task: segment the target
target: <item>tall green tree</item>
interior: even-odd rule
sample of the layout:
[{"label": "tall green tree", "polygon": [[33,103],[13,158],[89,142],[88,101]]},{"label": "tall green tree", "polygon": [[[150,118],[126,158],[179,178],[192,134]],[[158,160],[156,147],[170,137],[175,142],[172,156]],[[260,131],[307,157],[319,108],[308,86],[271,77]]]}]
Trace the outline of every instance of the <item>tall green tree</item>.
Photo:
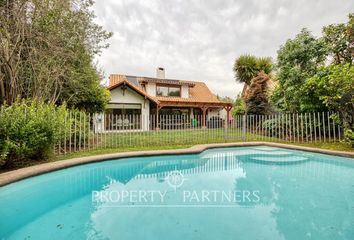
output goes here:
[{"label": "tall green tree", "polygon": [[323,39],[327,46],[331,57],[334,64],[338,64],[353,63],[354,61],[354,14],[350,14],[349,17],[348,23],[344,24],[345,23],[337,24],[333,24],[323,27]]},{"label": "tall green tree", "polygon": [[329,108],[329,110],[339,113],[340,120],[347,133],[348,137],[354,144],[354,66],[348,63],[346,64],[334,64],[320,68],[317,74],[307,80],[303,87],[303,93],[311,92],[315,97]]},{"label": "tall green tree", "polygon": [[271,100],[278,110],[286,112],[315,111],[314,110],[322,110],[325,106],[319,102],[312,102],[312,96],[304,96],[301,91],[301,86],[305,83],[306,79],[314,75],[320,67],[324,65],[327,54],[327,49],[323,40],[316,39],[308,30],[304,29],[293,39],[289,39],[278,51],[277,62],[277,72],[278,86],[274,92]]},{"label": "tall green tree", "polygon": [[[93,4],[91,0],[2,0],[0,4],[0,104],[4,102],[11,104],[18,98],[36,98],[47,102],[58,103],[65,101],[73,107],[79,107],[88,106],[83,102],[92,102],[84,96],[98,97],[94,100],[102,106],[108,101],[104,88],[99,84],[100,80],[97,69],[92,62],[93,57],[108,45],[104,42],[112,35],[94,22],[94,14],[90,9]],[[83,107],[88,110],[92,108]],[[81,84],[85,85],[84,89]]]}]

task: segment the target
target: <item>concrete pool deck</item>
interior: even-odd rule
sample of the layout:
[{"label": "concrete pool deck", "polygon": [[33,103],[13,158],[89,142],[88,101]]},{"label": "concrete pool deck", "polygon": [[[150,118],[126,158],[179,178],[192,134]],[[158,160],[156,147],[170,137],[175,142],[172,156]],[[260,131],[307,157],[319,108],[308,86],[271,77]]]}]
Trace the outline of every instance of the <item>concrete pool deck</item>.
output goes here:
[{"label": "concrete pool deck", "polygon": [[46,163],[10,171],[0,174],[0,187],[23,179],[35,176],[57,170],[68,168],[74,166],[91,163],[109,160],[133,157],[153,156],[160,155],[170,155],[193,154],[198,154],[208,149],[217,148],[236,147],[259,146],[264,146],[277,147],[295,150],[299,150],[303,151],[347,157],[354,158],[354,152],[337,151],[314,148],[299,146],[285,144],[264,142],[245,142],[241,143],[229,143],[207,144],[196,145],[190,148],[185,149],[163,150],[136,151],[130,152],[125,152],[109,154],[98,155],[86,157],[82,157]]}]

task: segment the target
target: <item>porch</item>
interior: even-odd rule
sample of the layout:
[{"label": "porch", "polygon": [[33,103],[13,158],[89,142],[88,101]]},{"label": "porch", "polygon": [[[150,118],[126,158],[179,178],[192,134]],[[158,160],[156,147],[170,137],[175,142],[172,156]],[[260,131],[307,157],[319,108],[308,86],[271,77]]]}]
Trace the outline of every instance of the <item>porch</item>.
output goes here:
[{"label": "porch", "polygon": [[110,104],[105,113],[99,114],[96,115],[95,128],[97,132],[128,131],[168,130],[179,129],[202,128],[219,128],[228,127],[230,120],[230,111],[232,107],[231,104],[222,103],[214,104],[205,104],[201,105],[188,103],[182,104],[165,104],[151,104],[148,106],[150,110],[150,115],[142,111],[142,104]]},{"label": "porch", "polygon": [[[156,126],[156,130],[163,129],[172,129],[180,127],[188,128],[193,127],[209,128],[214,127],[228,127],[230,120],[230,112],[232,108],[232,104],[220,102],[216,103],[206,103],[184,102],[177,101],[175,102],[169,101],[167,102],[161,102],[154,107],[151,111],[155,116]],[[219,123],[222,119],[223,125]],[[225,114],[220,114],[224,110]]]}]

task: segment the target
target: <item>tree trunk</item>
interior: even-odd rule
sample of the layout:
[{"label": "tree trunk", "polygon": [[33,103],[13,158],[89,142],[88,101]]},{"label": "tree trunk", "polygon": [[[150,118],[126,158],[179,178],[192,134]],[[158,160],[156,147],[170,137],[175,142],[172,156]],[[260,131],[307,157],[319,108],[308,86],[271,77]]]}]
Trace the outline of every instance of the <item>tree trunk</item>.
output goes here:
[{"label": "tree trunk", "polygon": [[246,91],[248,87],[248,84],[246,83],[244,83],[243,89],[241,94],[241,98],[244,98]]}]

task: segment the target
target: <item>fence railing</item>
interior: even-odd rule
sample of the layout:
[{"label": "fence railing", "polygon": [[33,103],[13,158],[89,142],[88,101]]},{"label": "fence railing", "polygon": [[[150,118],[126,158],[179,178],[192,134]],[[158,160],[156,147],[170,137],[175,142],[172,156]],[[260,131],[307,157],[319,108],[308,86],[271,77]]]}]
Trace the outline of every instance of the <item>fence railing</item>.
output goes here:
[{"label": "fence railing", "polygon": [[203,122],[202,115],[196,115],[192,116],[182,115],[137,115],[93,114],[89,114],[81,112],[72,112],[66,116],[65,123],[66,127],[61,136],[60,140],[55,148],[56,154],[63,154],[77,151],[107,148],[121,148],[170,145],[186,145],[242,141],[294,142],[298,143],[313,142],[332,142],[342,139],[343,133],[343,129],[335,120],[334,113],[327,112],[283,114],[269,115],[237,115],[228,121],[217,116],[211,117],[207,117]]}]

